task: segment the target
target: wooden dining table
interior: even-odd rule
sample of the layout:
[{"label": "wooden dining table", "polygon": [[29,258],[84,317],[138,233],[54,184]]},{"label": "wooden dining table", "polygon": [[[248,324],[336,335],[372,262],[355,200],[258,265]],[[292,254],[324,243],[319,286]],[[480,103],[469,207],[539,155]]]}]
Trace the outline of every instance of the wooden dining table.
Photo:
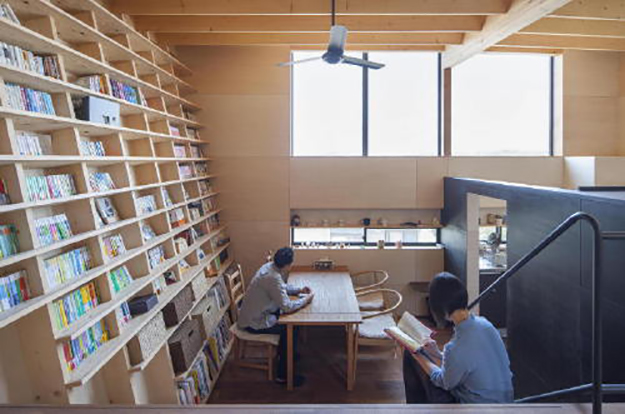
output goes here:
[{"label": "wooden dining table", "polygon": [[347,389],[352,390],[355,377],[354,373],[355,363],[354,359],[355,339],[358,324],[362,323],[362,318],[349,271],[346,267],[337,267],[333,270],[325,271],[315,270],[311,267],[294,267],[289,274],[288,284],[298,287],[309,286],[314,294],[313,302],[296,312],[280,316],[279,323],[286,325],[287,331],[287,389],[292,391],[294,370],[293,353],[293,330],[295,326],[344,326],[346,331],[346,350],[347,362],[346,375]]}]

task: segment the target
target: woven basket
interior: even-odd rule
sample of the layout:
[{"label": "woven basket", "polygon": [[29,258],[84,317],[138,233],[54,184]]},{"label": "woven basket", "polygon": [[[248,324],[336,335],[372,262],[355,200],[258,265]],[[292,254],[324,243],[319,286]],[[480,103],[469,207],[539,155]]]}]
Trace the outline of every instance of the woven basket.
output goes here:
[{"label": "woven basket", "polygon": [[199,322],[194,319],[184,322],[168,341],[172,363],[175,373],[179,374],[188,370],[195,357],[197,356],[202,347],[204,342],[201,335]]},{"label": "woven basket", "polygon": [[131,366],[138,364],[155,351],[163,342],[166,336],[166,329],[164,319],[162,313],[159,313],[151,319],[128,343],[128,348]]},{"label": "woven basket", "polygon": [[208,282],[206,278],[203,273],[202,272],[191,281],[191,287],[193,291],[194,297],[197,301],[198,300],[205,295],[208,288]]},{"label": "woven basket", "polygon": [[193,297],[193,289],[188,285],[165,306],[162,311],[164,317],[165,325],[168,328],[179,324],[182,319],[189,311],[193,305],[194,302]]}]

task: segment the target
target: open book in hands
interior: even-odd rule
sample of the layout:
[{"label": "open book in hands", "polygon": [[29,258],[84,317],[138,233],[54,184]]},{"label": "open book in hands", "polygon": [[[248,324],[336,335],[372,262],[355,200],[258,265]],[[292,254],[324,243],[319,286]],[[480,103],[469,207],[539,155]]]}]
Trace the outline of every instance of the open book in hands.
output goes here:
[{"label": "open book in hands", "polygon": [[397,324],[397,326],[385,329],[385,333],[403,347],[414,353],[426,343],[431,340],[432,331],[412,315],[405,311],[401,318]]}]

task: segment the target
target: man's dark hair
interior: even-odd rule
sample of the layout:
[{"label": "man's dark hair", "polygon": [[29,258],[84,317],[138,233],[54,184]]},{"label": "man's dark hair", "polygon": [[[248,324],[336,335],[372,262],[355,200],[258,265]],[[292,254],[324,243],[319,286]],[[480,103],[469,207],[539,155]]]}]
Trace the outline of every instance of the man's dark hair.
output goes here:
[{"label": "man's dark hair", "polygon": [[276,267],[280,268],[280,269],[293,263],[294,259],[294,250],[289,247],[283,247],[278,250],[275,254],[273,260]]},{"label": "man's dark hair", "polygon": [[461,280],[451,273],[445,272],[441,272],[434,277],[429,286],[429,301],[430,309],[436,321],[440,327],[446,324],[446,318],[455,311],[461,309],[466,309],[468,304],[468,294],[465,286]]}]

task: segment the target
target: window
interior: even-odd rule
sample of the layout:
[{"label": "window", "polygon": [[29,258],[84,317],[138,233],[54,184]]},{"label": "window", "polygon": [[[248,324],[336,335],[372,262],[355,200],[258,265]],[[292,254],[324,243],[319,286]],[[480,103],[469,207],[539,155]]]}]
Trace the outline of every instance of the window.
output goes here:
[{"label": "window", "polygon": [[524,156],[537,155],[550,155],[551,126],[552,60],[550,56],[526,54],[484,54],[476,56],[454,68],[452,76],[452,152],[453,156],[496,155]]},{"label": "window", "polygon": [[293,228],[292,235],[293,244],[301,246],[329,245],[328,244],[336,245],[340,244],[362,246],[376,246],[379,240],[384,240],[386,245],[394,245],[397,241],[401,241],[405,245],[435,245],[439,241],[437,229],[408,229],[404,228],[392,229],[358,228],[343,228],[339,227],[329,228]]},{"label": "window", "polygon": [[[297,156],[434,156],[438,154],[439,128],[439,54],[431,52],[376,52],[361,54],[352,51],[352,55],[387,64],[382,70],[365,70],[351,65],[330,65],[322,61],[317,61],[296,65],[292,69],[292,155]],[[297,60],[320,56],[323,51],[309,52],[293,52],[293,59]]]}]

